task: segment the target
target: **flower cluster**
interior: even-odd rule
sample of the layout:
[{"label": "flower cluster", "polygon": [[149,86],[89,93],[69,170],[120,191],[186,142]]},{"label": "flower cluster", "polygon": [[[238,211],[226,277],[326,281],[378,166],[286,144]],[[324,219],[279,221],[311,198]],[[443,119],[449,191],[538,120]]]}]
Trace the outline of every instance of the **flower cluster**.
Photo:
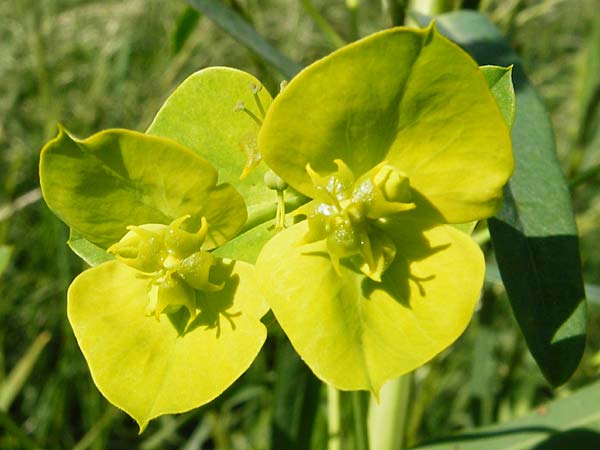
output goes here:
[{"label": "flower cluster", "polygon": [[77,277],[69,290],[68,316],[97,386],[108,399],[134,417],[143,429],[154,416],[190,410],[215,398],[246,370],[264,343],[266,330],[260,319],[270,307],[297,352],[319,378],[339,389],[368,389],[376,395],[384,382],[422,365],[453,342],[467,326],[479,296],[485,269],[482,251],[456,224],[471,224],[494,213],[502,202],[502,188],[514,169],[507,122],[496,102],[512,102],[512,85],[499,86],[503,94],[495,98],[483,74],[509,70],[495,67],[479,68],[468,55],[431,28],[419,30],[400,28],[383,31],[351,44],[314,63],[293,78],[275,99],[250,74],[227,68],[208,68],[191,76],[168,98],[145,134],[124,130],[108,130],[81,141],[63,131],[41,151],[41,185],[47,204],[72,230],[71,247],[94,266]]}]

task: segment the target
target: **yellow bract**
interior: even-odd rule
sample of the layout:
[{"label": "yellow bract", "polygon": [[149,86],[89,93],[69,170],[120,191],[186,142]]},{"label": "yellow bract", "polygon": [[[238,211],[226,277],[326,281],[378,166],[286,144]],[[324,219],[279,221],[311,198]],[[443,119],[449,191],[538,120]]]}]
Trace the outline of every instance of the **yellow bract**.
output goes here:
[{"label": "yellow bract", "polygon": [[478,220],[492,215],[500,205],[503,187],[514,170],[509,131],[487,83],[476,64],[466,53],[438,33],[433,26],[422,30],[399,28],[383,31],[344,47],[303,70],[271,104],[258,137],[259,150],[272,170],[297,190],[314,199],[295,213],[308,219],[281,232],[263,248],[256,263],[259,284],[281,326],[300,355],[320,378],[340,389],[367,389],[376,394],[385,381],[417,368],[452,343],[468,325],[483,283],[484,261],[479,247],[465,234],[446,224]]},{"label": "yellow bract", "polygon": [[[158,321],[146,315],[150,280],[139,277],[136,270],[118,261],[111,261],[85,271],[74,280],[68,292],[68,317],[80,347],[87,361],[95,383],[108,400],[131,415],[143,430],[151,419],[163,414],[184,412],[208,402],[219,395],[247,369],[258,353],[266,338],[266,329],[259,320],[268,308],[257,292],[252,265],[242,263],[231,263],[221,268],[227,276],[223,289],[205,294],[199,303],[196,317],[188,324],[184,311],[167,316]],[[183,334],[180,327],[182,318],[187,326]]]}]

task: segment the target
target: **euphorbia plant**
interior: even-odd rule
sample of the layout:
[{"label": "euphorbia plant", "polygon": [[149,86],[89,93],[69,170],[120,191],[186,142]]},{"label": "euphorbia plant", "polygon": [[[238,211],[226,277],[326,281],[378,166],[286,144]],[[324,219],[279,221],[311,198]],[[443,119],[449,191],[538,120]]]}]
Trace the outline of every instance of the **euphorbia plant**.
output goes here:
[{"label": "euphorbia plant", "polygon": [[431,27],[423,30],[397,28],[379,33],[347,46],[304,69],[273,100],[254,76],[229,68],[210,68],[192,75],[167,99],[146,134],[123,130],[108,130],[81,141],[62,130],[42,151],[41,176],[43,193],[50,208],[72,228],[72,248],[95,266],[82,274],[71,285],[68,302],[69,318],[98,388],[113,403],[131,414],[144,429],[149,420],[163,413],[182,412],[208,402],[229,386],[252,362],[267,335],[260,319],[269,306],[298,353],[318,377],[340,389],[365,389],[377,394],[384,382],[416,368],[450,345],[466,327],[478,298],[484,276],[484,255],[465,232],[449,224],[471,223],[494,213],[501,202],[501,191],[513,168],[508,126],[513,108],[511,84],[504,85],[500,108],[486,81],[506,72],[498,68],[480,69],[466,54]]}]

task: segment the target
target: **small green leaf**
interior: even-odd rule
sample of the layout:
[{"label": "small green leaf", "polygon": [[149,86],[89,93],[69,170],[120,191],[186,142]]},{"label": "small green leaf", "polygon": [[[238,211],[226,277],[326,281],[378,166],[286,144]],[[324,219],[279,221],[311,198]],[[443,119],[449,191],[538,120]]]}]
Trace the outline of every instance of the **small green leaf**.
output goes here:
[{"label": "small green leaf", "polygon": [[184,412],[208,402],[219,395],[248,368],[264,343],[267,331],[260,321],[268,306],[257,293],[252,266],[238,262],[232,267],[223,290],[215,292],[206,292],[195,319],[182,332],[176,313],[170,318],[163,314],[158,320],[146,314],[149,280],[138,277],[138,272],[118,261],[110,261],[82,273],[72,283],[68,296],[68,317],[97,387],[109,401],[135,418],[142,431],[151,419],[163,414]]},{"label": "small green leaf", "polygon": [[381,283],[374,282],[355,269],[343,264],[338,275],[332,263],[324,240],[308,245],[300,245],[308,228],[306,220],[281,232],[265,245],[256,263],[258,282],[274,313],[295,349],[319,378],[341,390],[369,390],[376,394],[385,381],[410,371],[423,364],[452,343],[464,330],[470,319],[479,296],[484,274],[484,261],[479,247],[466,235],[450,226],[442,225],[424,231],[416,224],[406,221],[390,235],[399,250],[393,263],[384,274]]},{"label": "small green leaf", "polygon": [[[235,11],[220,0],[187,0],[187,3],[201,11],[221,28],[241,43],[260,56],[278,70],[285,76],[289,78],[293,77],[302,67],[281,53],[276,49],[267,41],[257,33],[255,29]],[[282,9],[282,14],[285,13]]]},{"label": "small green leaf", "polygon": [[512,67],[507,68],[495,66],[482,66],[480,69],[487,82],[505,121],[510,129],[513,125],[516,109],[516,105],[514,87],[512,81]]},{"label": "small green leaf", "polygon": [[69,239],[67,243],[74,253],[78,255],[82,259],[89,265],[93,267],[107,261],[113,260],[115,257],[104,249],[92,243],[86,239],[79,233],[71,228]]},{"label": "small green leaf", "polygon": [[270,220],[259,225],[239,235],[218,248],[213,252],[216,256],[229,258],[254,264],[262,248],[275,234],[275,220]]},{"label": "small green leaf", "polygon": [[[190,76],[174,91],[161,108],[147,131],[148,134],[170,138],[188,147],[209,161],[214,167],[218,168],[221,181],[229,183],[236,188],[244,198],[250,216],[265,203],[274,204],[274,193],[265,187],[263,181],[266,165],[260,164],[248,173],[244,179],[240,179],[248,160],[248,152],[256,152],[256,138],[259,126],[256,121],[260,121],[271,102],[271,97],[264,87],[255,94],[252,89],[262,87],[259,80],[247,73],[234,69],[222,67],[212,67],[200,71]],[[246,110],[236,110],[237,105],[243,106]]]},{"label": "small green leaf", "polygon": [[246,221],[246,209],[242,198],[232,186],[225,184],[217,185],[217,172],[206,160],[174,141],[125,130],[106,130],[83,140],[74,138],[61,128],[58,136],[46,145],[41,153],[40,174],[42,190],[46,202],[55,214],[87,240],[104,249],[117,242],[125,234],[127,226],[153,223],[166,224],[189,213],[191,218],[188,222],[191,228],[199,228],[201,217],[205,217],[210,225],[206,249],[218,246],[237,234]]},{"label": "small green leaf", "polygon": [[488,222],[498,264],[514,313],[532,354],[549,382],[556,386],[564,383],[578,366],[585,346],[586,332],[586,306],[577,236],[568,187],[556,157],[556,150],[551,123],[541,100],[527,79],[519,59],[496,27],[483,16],[474,12],[462,11],[440,16],[437,23],[442,31],[460,44],[482,64],[514,65],[513,71],[517,102],[517,107],[512,133],[513,146],[516,160],[516,170],[505,191],[504,206],[500,213]]},{"label": "small green leaf", "polygon": [[556,400],[540,406],[537,410],[525,416],[504,424],[497,426],[473,429],[457,435],[438,439],[432,443],[417,447],[415,450],[555,450],[575,449],[580,450],[595,449],[600,448],[600,417],[598,413],[598,404],[600,404],[600,382],[581,389],[567,397]]},{"label": "small green leaf", "polygon": [[291,81],[274,101],[259,133],[259,148],[269,166],[299,192],[314,198],[316,194],[306,170],[307,163],[320,174],[335,171],[334,159],[342,159],[357,177],[384,160],[406,174],[415,193],[413,197],[419,213],[434,217],[437,222],[463,223],[492,215],[500,206],[502,189],[513,169],[509,132],[487,84],[475,61],[432,28],[421,30],[397,28],[377,33],[343,48],[309,66]]}]

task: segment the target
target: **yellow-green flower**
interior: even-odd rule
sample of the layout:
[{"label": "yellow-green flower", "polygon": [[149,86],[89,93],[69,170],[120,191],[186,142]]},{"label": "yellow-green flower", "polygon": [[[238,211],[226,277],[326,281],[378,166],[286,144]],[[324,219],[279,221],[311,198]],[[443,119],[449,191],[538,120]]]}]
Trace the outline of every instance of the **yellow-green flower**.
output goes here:
[{"label": "yellow-green flower", "polygon": [[469,236],[450,225],[475,221],[492,215],[501,203],[502,188],[514,170],[509,131],[501,113],[477,64],[465,53],[431,27],[422,31],[400,28],[381,32],[345,47],[306,68],[289,83],[268,109],[258,140],[259,151],[271,169],[301,193],[314,199],[295,213],[308,218],[276,235],[263,249],[257,261],[259,284],[278,320],[299,354],[320,378],[340,389],[366,389],[376,393],[385,381],[417,368],[452,343],[466,329],[484,281],[484,255]]},{"label": "yellow-green flower", "polygon": [[266,329],[260,320],[268,308],[256,285],[253,265],[218,258],[211,251],[236,236],[246,221],[247,213],[243,197],[229,184],[217,184],[217,171],[207,160],[174,141],[125,130],[106,130],[83,140],[76,139],[61,129],[60,134],[43,148],[40,166],[42,192],[50,208],[80,236],[86,239],[87,253],[91,247],[103,262],[81,273],[72,283],[68,292],[68,317],[97,387],[109,401],[131,415],[143,430],[151,419],[163,414],[184,412],[208,402],[219,395],[249,367],[266,340]]}]

